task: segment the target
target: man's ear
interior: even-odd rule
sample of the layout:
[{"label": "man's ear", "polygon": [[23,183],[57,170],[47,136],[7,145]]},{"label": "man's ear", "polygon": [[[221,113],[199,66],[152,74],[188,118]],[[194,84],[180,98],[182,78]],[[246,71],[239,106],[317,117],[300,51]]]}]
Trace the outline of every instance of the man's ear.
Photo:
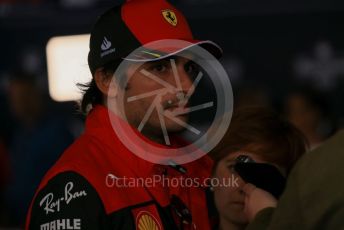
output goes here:
[{"label": "man's ear", "polygon": [[116,97],[118,93],[118,90],[116,82],[116,81],[111,80],[113,79],[113,75],[105,72],[104,70],[100,68],[98,69],[97,69],[94,75],[94,77],[96,84],[98,88],[102,93],[108,97]]}]

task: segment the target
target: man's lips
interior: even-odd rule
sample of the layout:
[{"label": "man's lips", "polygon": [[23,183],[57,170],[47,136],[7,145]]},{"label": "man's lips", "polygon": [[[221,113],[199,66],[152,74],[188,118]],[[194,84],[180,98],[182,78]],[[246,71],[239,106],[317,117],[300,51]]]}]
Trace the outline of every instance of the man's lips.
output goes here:
[{"label": "man's lips", "polygon": [[179,106],[179,104],[174,104],[176,105],[172,105],[165,109],[166,110],[167,110],[171,111],[174,115],[178,116],[179,115],[183,115],[189,112],[190,108],[189,110],[188,104],[182,105],[184,106]]}]

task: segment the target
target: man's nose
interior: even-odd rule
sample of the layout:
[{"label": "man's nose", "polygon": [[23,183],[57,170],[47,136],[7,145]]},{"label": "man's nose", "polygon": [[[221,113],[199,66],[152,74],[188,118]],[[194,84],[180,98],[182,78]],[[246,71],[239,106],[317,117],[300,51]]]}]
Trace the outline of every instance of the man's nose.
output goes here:
[{"label": "man's nose", "polygon": [[184,68],[184,66],[183,66],[179,68],[178,67],[179,82],[180,80],[179,84],[177,81],[177,88],[181,91],[186,93],[190,91],[190,89],[192,93],[194,91],[194,87],[192,78],[189,73],[186,72]]}]

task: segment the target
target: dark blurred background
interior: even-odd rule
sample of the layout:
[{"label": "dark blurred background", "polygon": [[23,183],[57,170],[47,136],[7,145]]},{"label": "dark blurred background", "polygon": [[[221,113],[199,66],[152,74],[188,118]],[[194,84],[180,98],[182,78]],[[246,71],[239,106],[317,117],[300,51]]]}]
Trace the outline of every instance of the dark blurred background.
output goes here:
[{"label": "dark blurred background", "polygon": [[[229,74],[233,86],[235,106],[250,105],[269,105],[281,112],[307,136],[312,148],[315,148],[344,125],[344,41],[344,2],[339,0],[334,1],[308,0],[264,0],[260,1],[248,0],[171,0],[189,19],[195,37],[213,40],[221,46],[225,52],[222,62]],[[76,102],[55,102],[49,97],[48,88],[45,49],[47,42],[52,36],[82,34],[89,33],[97,16],[106,9],[122,1],[108,0],[1,0],[0,5],[0,104],[1,108],[0,119],[0,228],[17,228],[22,226],[27,208],[34,191],[44,173],[62,152],[83,130],[83,118],[77,111]]]}]

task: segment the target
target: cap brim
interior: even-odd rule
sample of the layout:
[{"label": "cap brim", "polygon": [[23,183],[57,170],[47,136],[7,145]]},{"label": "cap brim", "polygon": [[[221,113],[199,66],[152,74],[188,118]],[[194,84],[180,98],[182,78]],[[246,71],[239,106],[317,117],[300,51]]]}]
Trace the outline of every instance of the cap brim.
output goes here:
[{"label": "cap brim", "polygon": [[203,41],[193,40],[191,41],[182,41],[181,45],[175,46],[168,46],[170,45],[162,46],[160,43],[158,46],[149,44],[143,46],[138,49],[123,59],[128,61],[139,62],[144,62],[155,61],[167,58],[168,57],[173,56],[179,53],[189,49],[195,46],[199,46],[203,48],[213,55],[217,60],[222,56],[223,52],[220,46],[213,42],[208,40]]}]

